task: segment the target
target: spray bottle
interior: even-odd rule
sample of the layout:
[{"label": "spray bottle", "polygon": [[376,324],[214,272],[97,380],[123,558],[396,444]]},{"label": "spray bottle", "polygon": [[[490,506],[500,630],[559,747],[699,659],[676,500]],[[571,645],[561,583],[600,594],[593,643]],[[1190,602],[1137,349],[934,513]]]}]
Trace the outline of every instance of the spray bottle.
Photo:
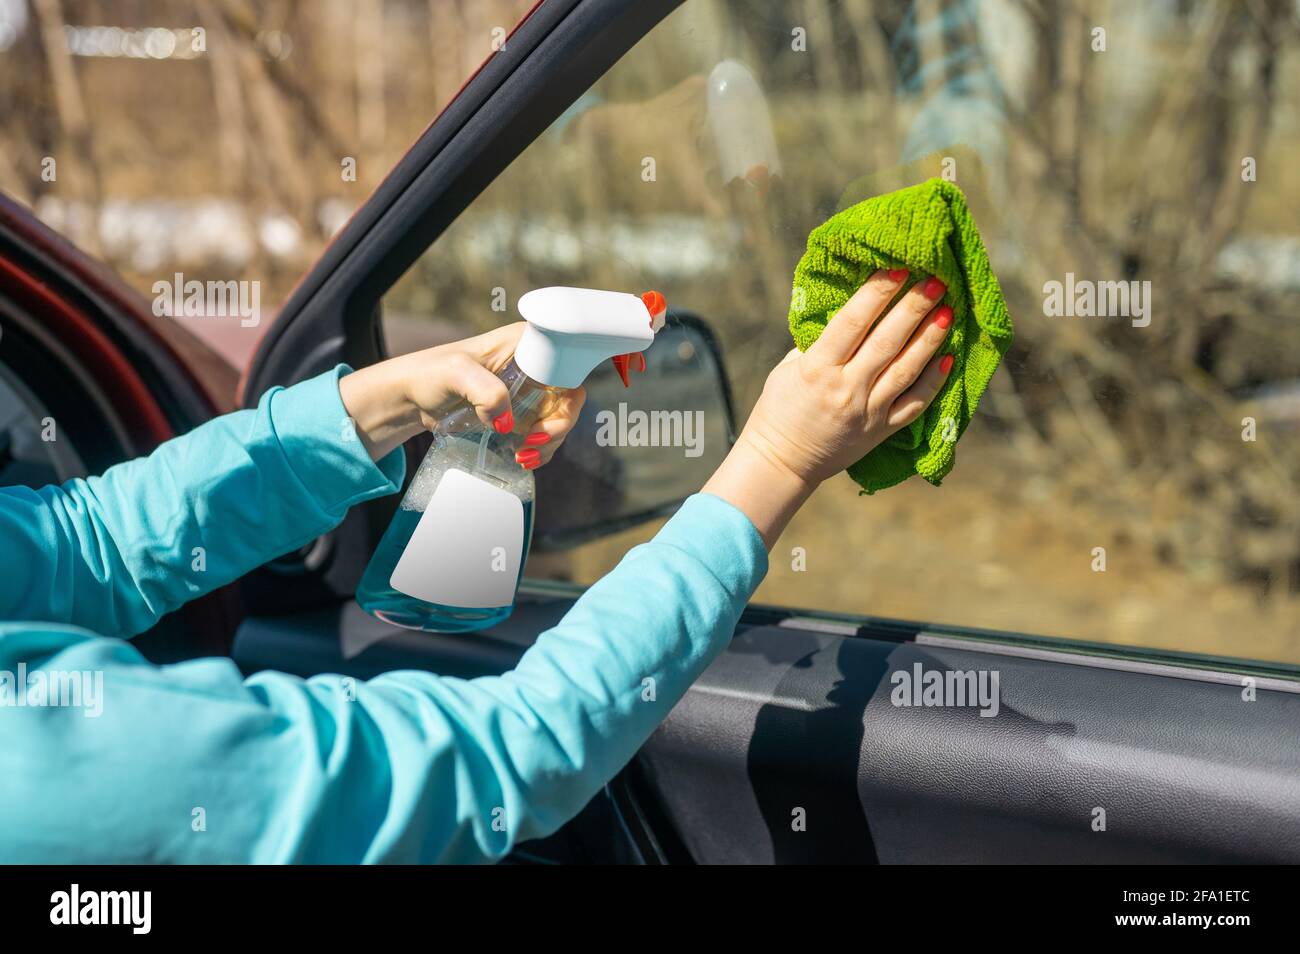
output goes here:
[{"label": "spray bottle", "polygon": [[356,594],[361,607],[378,618],[397,625],[434,632],[463,632],[486,628],[506,618],[512,610],[533,528],[534,477],[514,460],[534,425],[549,413],[564,390],[578,387],[603,360],[612,359],[626,387],[630,366],[645,370],[644,354],[667,314],[663,296],[654,291],[641,295],[567,287],[547,287],[523,294],[517,306],[527,324],[511,361],[498,375],[509,390],[514,427],[504,434],[481,422],[472,406],[464,404],[441,419],[432,443],[367,567]]}]

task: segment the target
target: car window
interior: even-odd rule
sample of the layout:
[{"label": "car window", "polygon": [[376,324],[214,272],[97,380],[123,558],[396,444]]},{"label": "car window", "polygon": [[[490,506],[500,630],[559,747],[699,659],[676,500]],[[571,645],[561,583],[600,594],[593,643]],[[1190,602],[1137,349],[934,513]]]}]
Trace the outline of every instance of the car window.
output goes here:
[{"label": "car window", "polygon": [[[165,314],[178,319],[238,367],[248,363],[279,302],[420,132],[533,5],[533,0],[271,0],[267,2],[87,0],[36,3],[0,0],[0,190],[31,207],[41,219],[115,270]],[[199,309],[185,303],[179,291],[194,281],[214,290]]]},{"label": "car window", "polygon": [[[916,480],[867,498],[845,477],[824,485],[779,541],[757,601],[818,611],[876,615],[1217,655],[1300,662],[1300,495],[1297,491],[1300,325],[1287,319],[1300,299],[1300,168],[1292,161],[1300,90],[1296,6],[1197,2],[1140,6],[848,0],[791,5],[745,0],[689,0],[636,46],[478,198],[392,291],[384,303],[390,343],[464,333],[510,320],[517,297],[534,286],[564,284],[664,292],[670,304],[699,314],[719,335],[742,423],[769,370],[791,346],[786,323],[793,271],[809,231],[840,207],[935,174],[954,180],[968,195],[1017,326],[1017,340],[958,449],[956,468],[940,489]],[[580,547],[542,570],[590,583],[656,527],[652,524]]]}]

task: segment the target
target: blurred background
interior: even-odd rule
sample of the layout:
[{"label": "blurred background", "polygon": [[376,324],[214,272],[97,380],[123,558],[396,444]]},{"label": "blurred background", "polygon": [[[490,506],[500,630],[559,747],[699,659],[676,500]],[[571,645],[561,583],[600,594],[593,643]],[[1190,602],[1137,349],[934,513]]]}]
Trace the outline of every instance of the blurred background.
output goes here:
[{"label": "blurred background", "polygon": [[[779,541],[759,602],[1300,664],[1300,99],[1300,1],[1187,0],[1042,2],[1031,0],[686,0],[515,161],[384,298],[384,327],[395,352],[481,330],[510,319],[492,305],[545,283],[660,291],[718,332],[742,424],[770,368],[789,349],[790,278],[809,231],[835,211],[875,193],[943,174],[966,190],[1016,322],[1017,338],[940,490],[916,480],[866,499],[846,477],[824,486]],[[154,0],[0,0],[0,186],[149,295],[153,282],[171,277],[260,280],[264,308],[280,301],[338,228],[532,3],[528,0]],[[1148,325],[1124,316],[1062,317],[1049,313],[1045,286],[1068,278],[1092,282],[1149,282]],[[655,529],[651,524],[530,565],[530,573],[591,582]],[[263,330],[210,322],[198,330],[235,362],[246,360]],[[45,157],[57,158],[56,180],[43,176]]]}]

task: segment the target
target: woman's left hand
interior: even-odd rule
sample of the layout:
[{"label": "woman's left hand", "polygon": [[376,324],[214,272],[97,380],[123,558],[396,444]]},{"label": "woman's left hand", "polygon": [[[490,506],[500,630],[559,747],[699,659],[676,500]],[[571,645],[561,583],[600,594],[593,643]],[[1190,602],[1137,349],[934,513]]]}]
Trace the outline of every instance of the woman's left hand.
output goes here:
[{"label": "woman's left hand", "polygon": [[[358,434],[373,459],[378,460],[421,431],[435,429],[442,418],[464,402],[470,403],[483,423],[505,433],[514,428],[507,387],[496,375],[511,360],[525,325],[521,321],[474,337],[390,359],[351,373],[340,380],[340,394]],[[535,425],[516,460],[529,470],[548,462],[576,422],[586,396],[583,388],[566,391],[549,414]]]}]

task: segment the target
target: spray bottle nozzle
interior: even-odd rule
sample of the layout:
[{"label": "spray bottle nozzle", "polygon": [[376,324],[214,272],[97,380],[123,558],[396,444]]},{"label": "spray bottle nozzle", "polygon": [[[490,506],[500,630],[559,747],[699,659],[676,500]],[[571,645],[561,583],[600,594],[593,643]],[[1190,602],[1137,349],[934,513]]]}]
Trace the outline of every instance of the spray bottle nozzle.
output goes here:
[{"label": "spray bottle nozzle", "polygon": [[661,292],[651,290],[644,293],[640,296],[650,315],[650,324],[653,331],[658,332],[663,326],[667,309],[666,301]]},{"label": "spray bottle nozzle", "polygon": [[532,380],[556,388],[577,388],[596,366],[617,355],[641,352],[654,341],[654,317],[644,300],[628,293],[558,286],[531,290],[520,298],[518,308],[527,325],[515,350],[515,364]]},{"label": "spray bottle nozzle", "polygon": [[[662,328],[665,322],[667,309],[666,300],[660,292],[654,290],[643,293],[640,297],[649,314],[651,330],[656,333]],[[612,361],[625,387],[630,387],[629,369],[635,367],[638,372],[645,373],[646,363],[643,351],[613,356]]]}]

